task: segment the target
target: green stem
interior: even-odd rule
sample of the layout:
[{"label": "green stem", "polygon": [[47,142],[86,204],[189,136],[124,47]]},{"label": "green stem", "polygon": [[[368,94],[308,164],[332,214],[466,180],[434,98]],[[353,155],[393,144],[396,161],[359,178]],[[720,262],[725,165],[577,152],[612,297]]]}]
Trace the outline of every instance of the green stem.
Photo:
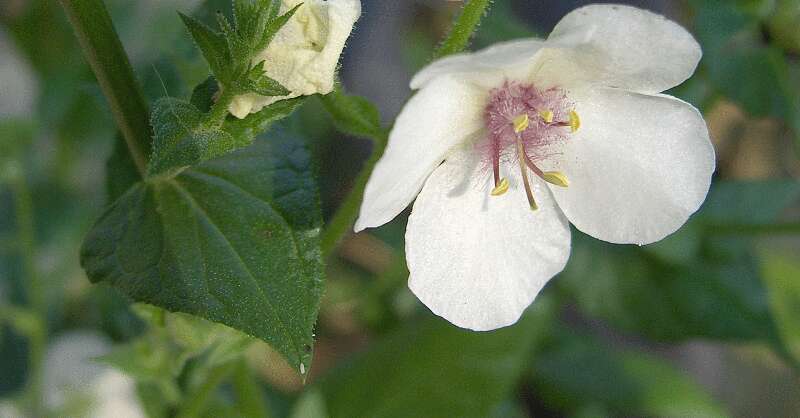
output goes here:
[{"label": "green stem", "polygon": [[214,367],[209,373],[205,382],[192,392],[183,400],[181,411],[177,414],[177,418],[194,418],[200,416],[206,405],[217,388],[234,370],[237,364],[236,360]]},{"label": "green stem", "polygon": [[211,108],[207,117],[207,126],[215,128],[219,128],[223,123],[228,114],[228,109],[235,96],[234,92],[229,89],[222,88],[220,96]]},{"label": "green stem", "polygon": [[466,49],[473,34],[491,4],[491,0],[470,0],[464,6],[460,14],[454,23],[445,39],[434,53],[434,59],[438,59],[453,54],[458,53]]},{"label": "green stem", "polygon": [[738,224],[720,224],[716,225],[712,224],[706,226],[706,230],[709,234],[716,235],[745,235],[749,236],[756,235],[800,235],[800,222],[791,222],[787,223],[779,223],[758,225]]},{"label": "green stem", "polygon": [[355,181],[351,190],[342,203],[334,216],[323,231],[321,235],[321,246],[324,258],[329,256],[340,240],[353,225],[357,217],[362,201],[367,182],[375,166],[380,158],[383,154],[388,141],[388,134],[373,138],[373,148],[370,157],[365,163]]},{"label": "green stem", "polygon": [[128,148],[140,174],[144,176],[146,172],[147,161],[151,146],[151,133],[147,106],[140,87],[136,80],[132,67],[115,30],[112,21],[102,0],[59,0],[63,7],[80,43],[85,57],[91,67],[110,106],[117,125],[126,141]]},{"label": "green stem", "polygon": [[15,213],[18,232],[18,247],[22,261],[25,280],[28,303],[40,326],[29,331],[29,377],[27,391],[30,410],[34,416],[42,416],[43,394],[43,362],[46,343],[46,328],[47,307],[44,288],[35,263],[35,238],[33,208],[33,200],[24,174],[20,170],[10,177],[10,185],[14,197]]}]

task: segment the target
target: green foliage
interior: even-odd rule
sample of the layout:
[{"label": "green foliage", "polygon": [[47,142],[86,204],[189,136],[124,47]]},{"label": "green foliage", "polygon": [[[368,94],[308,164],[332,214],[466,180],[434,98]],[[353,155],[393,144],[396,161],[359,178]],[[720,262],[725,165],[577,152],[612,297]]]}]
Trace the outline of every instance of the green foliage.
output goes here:
[{"label": "green foliage", "polygon": [[338,370],[320,384],[326,400],[326,408],[331,418],[345,417],[350,418],[426,417],[453,416],[466,418],[487,416],[507,398],[529,362],[532,349],[552,320],[553,305],[541,297],[536,306],[514,326],[487,333],[478,333],[457,328],[436,317],[412,321],[408,325],[386,337],[346,367]]},{"label": "green foliage", "polygon": [[221,13],[217,13],[217,22],[221,32],[216,32],[201,22],[184,14],[179,14],[190,34],[206,59],[215,78],[222,84],[224,89],[236,94],[252,92],[264,96],[284,96],[290,92],[278,82],[266,76],[264,72],[264,62],[253,63],[254,57],[267,47],[276,34],[289,20],[300,6],[299,5],[282,15],[278,15],[281,2],[276,0],[233,0],[233,23]]},{"label": "green foliage", "polygon": [[764,42],[762,29],[768,14],[772,13],[792,19],[791,15],[774,9],[774,2],[734,2],[718,0],[695,2],[697,35],[704,52],[703,66],[706,70],[710,82],[721,94],[737,103],[754,116],[769,116],[789,121],[789,127],[795,130],[795,136],[800,143],[800,128],[795,122],[800,119],[800,84],[791,75],[792,70],[784,50],[777,46]]},{"label": "green foliage", "polygon": [[148,176],[157,175],[191,166],[218,156],[247,145],[252,138],[236,138],[218,128],[209,128],[204,124],[203,115],[198,109],[191,104],[174,98],[164,98],[155,103],[153,107],[151,121],[154,131],[153,150],[148,169]]},{"label": "green foliage", "polygon": [[358,96],[346,94],[339,88],[327,95],[321,97],[322,102],[326,110],[331,116],[337,129],[341,132],[356,136],[377,139],[384,138],[387,134],[381,124],[380,115],[376,107],[368,99]]},{"label": "green foliage", "polygon": [[622,329],[662,341],[684,341],[691,338],[711,338],[729,340],[771,339],[774,335],[774,327],[771,321],[764,291],[757,276],[757,267],[752,256],[726,262],[694,261],[686,266],[671,266],[648,258],[642,250],[632,251],[601,243],[581,235],[576,238],[569,265],[557,283],[577,300],[581,310],[589,316],[603,318]]},{"label": "green foliage", "polygon": [[792,256],[776,253],[769,253],[763,255],[763,275],[765,283],[769,291],[770,306],[783,342],[789,354],[793,356],[795,365],[800,365],[800,263],[797,262],[796,255]]},{"label": "green foliage", "polygon": [[[582,335],[561,331],[536,358],[532,374],[536,389],[550,402],[569,412],[587,414],[584,416],[647,416],[670,417],[723,417],[727,415],[700,387],[663,360],[637,352],[606,347],[599,341]],[[597,412],[589,414],[590,409]]]},{"label": "green foliage", "polygon": [[82,264],[92,281],[110,283],[137,301],[149,303],[174,312],[185,312],[228,325],[269,342],[296,367],[309,368],[313,328],[321,296],[322,272],[319,245],[320,222],[316,191],[310,172],[308,155],[295,137],[276,129],[266,138],[249,147],[183,171],[174,178],[158,178],[134,186],[108,209],[86,238],[81,254]]}]

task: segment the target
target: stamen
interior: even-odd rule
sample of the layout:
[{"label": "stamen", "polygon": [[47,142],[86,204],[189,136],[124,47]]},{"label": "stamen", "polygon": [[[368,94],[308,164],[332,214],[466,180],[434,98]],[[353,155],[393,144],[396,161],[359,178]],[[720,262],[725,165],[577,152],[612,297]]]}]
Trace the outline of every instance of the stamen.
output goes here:
[{"label": "stamen", "polygon": [[538,206],[534,198],[532,190],[529,181],[525,161],[529,160],[525,152],[524,146],[519,135],[517,135],[517,151],[519,155],[521,175],[526,193],[526,194],[531,210],[537,210]]},{"label": "stamen", "polygon": [[523,113],[514,118],[513,122],[514,130],[517,134],[518,133],[525,131],[529,126],[530,121],[527,113]]},{"label": "stamen", "polygon": [[563,173],[555,171],[545,172],[542,174],[542,178],[549,183],[562,187],[569,187],[569,181],[567,177]]},{"label": "stamen", "polygon": [[503,178],[490,193],[493,196],[500,196],[504,194],[508,191],[509,187],[509,183],[507,179]]},{"label": "stamen", "polygon": [[554,112],[551,110],[547,109],[545,110],[541,110],[538,112],[539,114],[545,122],[546,123],[552,123],[554,118]]},{"label": "stamen", "polygon": [[571,110],[569,113],[569,125],[571,129],[571,132],[574,133],[579,129],[581,125],[581,121],[579,116],[575,110]]},{"label": "stamen", "polygon": [[538,176],[547,182],[561,187],[569,187],[569,181],[567,177],[562,173],[556,171],[544,172],[535,165],[531,160],[526,153],[522,153],[520,158],[528,168]]}]

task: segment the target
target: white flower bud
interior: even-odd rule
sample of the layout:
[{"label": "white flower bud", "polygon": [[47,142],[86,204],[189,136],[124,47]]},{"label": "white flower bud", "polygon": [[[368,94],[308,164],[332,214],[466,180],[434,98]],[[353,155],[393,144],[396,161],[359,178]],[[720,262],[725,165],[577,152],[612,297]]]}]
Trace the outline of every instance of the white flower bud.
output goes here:
[{"label": "white flower bud", "polygon": [[234,99],[229,108],[230,113],[239,118],[245,118],[248,114],[257,112],[266,106],[280,100],[319,93],[326,94],[333,91],[335,72],[341,53],[352,29],[361,12],[360,0],[282,0],[281,13],[287,12],[298,4],[303,3],[289,21],[276,35],[268,47],[254,58],[254,62],[266,61],[265,66],[266,75],[278,81],[292,93],[288,96],[266,97],[251,93],[238,96]]}]

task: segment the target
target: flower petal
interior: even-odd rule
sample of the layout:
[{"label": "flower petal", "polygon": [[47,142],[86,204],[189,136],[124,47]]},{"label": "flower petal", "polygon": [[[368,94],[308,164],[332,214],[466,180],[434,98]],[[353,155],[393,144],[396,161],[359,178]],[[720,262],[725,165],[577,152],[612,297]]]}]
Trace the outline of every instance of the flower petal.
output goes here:
[{"label": "flower petal", "polygon": [[546,283],[565,266],[570,250],[570,231],[567,221],[557,207],[548,188],[536,180],[534,191],[539,207],[535,212],[530,209],[517,169],[504,174],[511,184],[508,192],[501,196],[490,196],[492,177],[475,161],[474,152],[468,149],[457,152],[432,173],[415,203],[406,231],[406,254],[410,273],[409,288],[431,311],[458,326],[475,330],[491,330],[515,323]]},{"label": "flower petal", "polygon": [[610,242],[644,244],[655,242],[674,232],[699,208],[706,196],[715,166],[715,155],[704,120],[698,110],[689,104],[675,98],[663,95],[647,95],[619,90],[602,88],[572,94],[582,121],[581,129],[567,141],[556,166],[546,168],[562,171],[569,179],[569,188],[552,187],[556,199],[569,220],[580,230],[596,238]]},{"label": "flower petal", "polygon": [[[445,75],[452,75],[461,76],[479,83],[488,81],[488,85],[501,83],[504,78],[519,78],[515,75],[527,74],[527,70],[532,64],[538,50],[544,45],[544,41],[539,39],[521,39],[496,44],[474,53],[463,53],[450,56],[435,61],[422,69],[415,75],[410,84],[411,89],[419,89],[435,78]],[[487,76],[491,81],[486,80]]]},{"label": "flower petal", "polygon": [[410,99],[398,117],[391,132],[386,150],[373,171],[367,184],[359,218],[355,226],[355,232],[387,223],[408,206],[417,194],[428,176],[442,161],[449,150],[481,131],[483,123],[482,114],[486,93],[467,83],[455,80],[451,77],[439,77]]},{"label": "flower petal", "polygon": [[[543,52],[542,58],[552,76],[561,77],[560,84],[569,84],[569,80],[598,83],[604,86],[621,88],[640,92],[657,93],[678,85],[690,77],[696,68],[702,54],[699,44],[684,28],[660,15],[634,7],[619,5],[589,5],[575,10],[562,18],[548,38],[548,44],[553,44],[557,48]],[[569,44],[573,45],[571,49],[560,49]]]}]

